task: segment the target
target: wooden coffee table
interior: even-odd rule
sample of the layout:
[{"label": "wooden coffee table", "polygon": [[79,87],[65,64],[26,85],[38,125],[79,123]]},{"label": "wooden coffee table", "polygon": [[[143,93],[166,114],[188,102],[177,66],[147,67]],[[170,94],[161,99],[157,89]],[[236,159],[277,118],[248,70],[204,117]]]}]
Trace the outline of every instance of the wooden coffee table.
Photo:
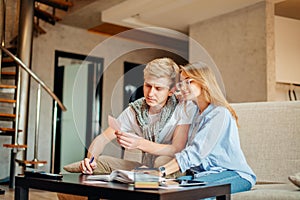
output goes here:
[{"label": "wooden coffee table", "polygon": [[100,198],[109,199],[147,200],[172,200],[176,199],[191,200],[211,197],[215,197],[219,200],[230,200],[230,184],[221,185],[219,184],[210,184],[203,186],[186,187],[170,189],[148,190],[135,190],[132,185],[111,182],[103,184],[93,184],[85,182],[87,175],[77,174],[64,174],[63,179],[58,181],[54,180],[34,178],[26,178],[23,176],[15,176],[15,200],[28,200],[29,188],[55,192],[78,195],[87,196],[89,200],[99,200]]}]

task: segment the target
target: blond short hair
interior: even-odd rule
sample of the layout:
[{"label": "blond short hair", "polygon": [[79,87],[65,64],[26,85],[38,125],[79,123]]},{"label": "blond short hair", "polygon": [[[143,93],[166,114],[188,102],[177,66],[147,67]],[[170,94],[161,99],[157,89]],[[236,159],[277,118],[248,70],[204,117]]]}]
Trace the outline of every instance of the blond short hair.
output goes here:
[{"label": "blond short hair", "polygon": [[146,66],[144,70],[144,79],[151,76],[153,77],[160,78],[168,78],[170,83],[169,85],[171,89],[175,84],[178,79],[179,75],[179,68],[178,66],[172,59],[168,58],[157,58],[157,59],[150,61]]}]

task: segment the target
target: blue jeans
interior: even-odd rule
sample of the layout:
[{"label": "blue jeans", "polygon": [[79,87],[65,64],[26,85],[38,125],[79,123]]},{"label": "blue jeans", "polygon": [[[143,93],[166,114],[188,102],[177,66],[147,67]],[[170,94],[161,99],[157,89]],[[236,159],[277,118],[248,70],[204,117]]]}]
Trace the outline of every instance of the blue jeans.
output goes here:
[{"label": "blue jeans", "polygon": [[[234,171],[222,171],[224,172],[210,174],[197,178],[193,179],[196,180],[203,181],[209,183],[218,183],[222,184],[229,183],[231,184],[231,194],[239,192],[247,191],[251,189],[251,183],[245,179],[239,176],[239,174]],[[183,176],[178,178],[179,179],[191,180],[194,178],[191,176]]]}]

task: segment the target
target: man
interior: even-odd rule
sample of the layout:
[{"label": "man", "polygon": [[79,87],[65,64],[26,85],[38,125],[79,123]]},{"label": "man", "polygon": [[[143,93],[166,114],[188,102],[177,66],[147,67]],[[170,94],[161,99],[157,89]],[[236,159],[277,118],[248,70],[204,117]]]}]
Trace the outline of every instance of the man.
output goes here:
[{"label": "man", "polygon": [[[168,162],[173,158],[175,153],[179,152],[185,147],[188,135],[189,126],[192,120],[192,116],[189,116],[190,110],[194,108],[192,104],[184,105],[178,102],[173,92],[177,77],[179,72],[179,68],[175,62],[169,58],[160,58],[152,61],[147,64],[144,70],[144,82],[143,89],[144,97],[133,102],[118,116],[118,121],[121,122],[121,130],[116,131],[110,127],[95,138],[89,148],[87,157],[80,164],[80,171],[85,174],[106,174],[116,169],[131,170],[142,165],[150,167],[158,167]],[[140,149],[143,153],[142,162],[136,162],[103,155],[99,156],[103,151],[104,146],[116,138],[120,145],[129,149]]]}]

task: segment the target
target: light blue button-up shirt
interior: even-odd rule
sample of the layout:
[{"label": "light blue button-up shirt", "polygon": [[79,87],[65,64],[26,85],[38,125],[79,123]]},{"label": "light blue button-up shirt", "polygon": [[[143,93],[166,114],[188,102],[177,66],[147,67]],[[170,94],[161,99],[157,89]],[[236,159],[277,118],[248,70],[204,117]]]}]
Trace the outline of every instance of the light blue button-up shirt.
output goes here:
[{"label": "light blue button-up shirt", "polygon": [[189,139],[186,148],[179,153],[175,154],[176,159],[182,173],[189,169],[197,172],[196,177],[204,175],[208,173],[216,173],[227,170],[235,171],[243,178],[249,181],[253,186],[256,181],[256,177],[254,173],[247,163],[247,162],[241,148],[240,143],[237,124],[229,110],[224,107],[211,104],[200,114],[198,109],[196,110],[193,122],[190,128],[189,135]]}]

